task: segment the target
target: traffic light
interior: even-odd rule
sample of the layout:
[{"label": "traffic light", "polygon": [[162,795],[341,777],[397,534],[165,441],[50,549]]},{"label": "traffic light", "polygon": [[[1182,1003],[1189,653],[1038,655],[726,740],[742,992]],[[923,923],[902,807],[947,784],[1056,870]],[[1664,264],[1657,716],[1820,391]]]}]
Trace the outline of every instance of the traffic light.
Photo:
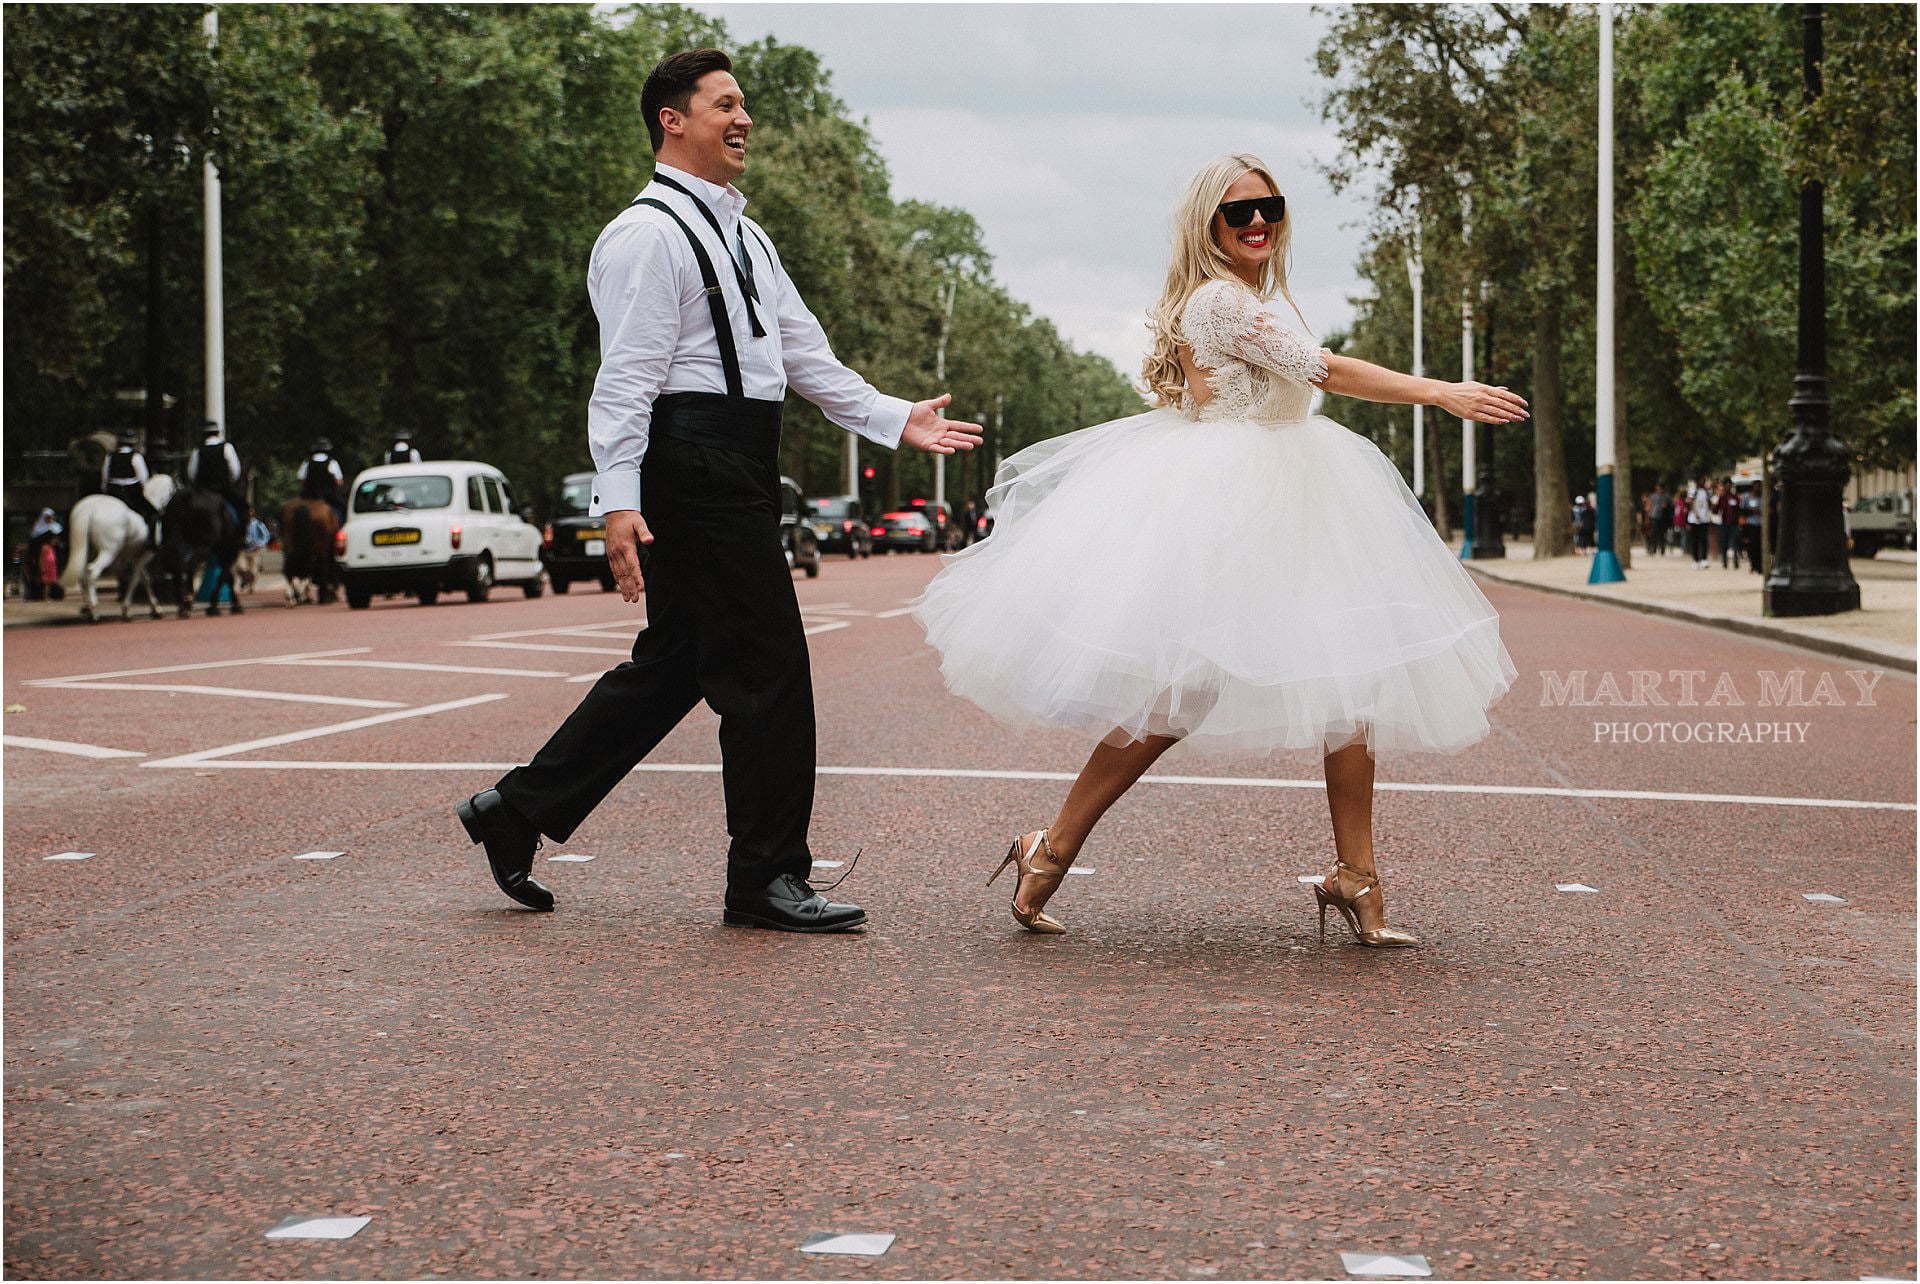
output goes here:
[{"label": "traffic light", "polygon": [[877,474],[875,466],[865,466],[862,470],[863,479],[871,481],[876,477]]}]

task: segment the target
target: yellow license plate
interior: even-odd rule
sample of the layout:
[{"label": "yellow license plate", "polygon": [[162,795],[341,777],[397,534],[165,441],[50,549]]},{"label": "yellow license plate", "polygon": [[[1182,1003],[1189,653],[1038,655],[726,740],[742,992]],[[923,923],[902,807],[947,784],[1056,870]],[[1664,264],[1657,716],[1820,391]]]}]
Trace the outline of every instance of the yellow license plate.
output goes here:
[{"label": "yellow license plate", "polygon": [[374,532],[371,542],[375,546],[384,546],[421,543],[422,533],[416,529],[398,529]]},{"label": "yellow license plate", "polygon": [[582,529],[577,532],[577,538],[582,541],[604,539],[607,533],[603,527],[598,529]]}]

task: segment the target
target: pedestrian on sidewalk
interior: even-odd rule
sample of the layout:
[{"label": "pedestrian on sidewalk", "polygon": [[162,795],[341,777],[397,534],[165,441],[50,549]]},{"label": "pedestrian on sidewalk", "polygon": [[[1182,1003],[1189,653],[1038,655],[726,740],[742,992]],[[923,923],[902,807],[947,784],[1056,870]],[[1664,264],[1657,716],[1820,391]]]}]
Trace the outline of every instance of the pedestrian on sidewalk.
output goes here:
[{"label": "pedestrian on sidewalk", "polygon": [[[1275,302],[1292,299],[1284,269],[1293,226],[1273,175],[1257,158],[1238,153],[1214,160],[1192,180],[1175,220],[1173,257],[1149,325],[1155,344],[1142,373],[1156,408],[1040,441],[1003,463],[990,499],[999,521],[994,538],[950,557],[914,606],[950,689],[1015,726],[1060,725],[1100,738],[1049,826],[1015,837],[993,873],[1015,867],[1011,916],[1030,933],[1061,934],[1066,928],[1044,910],[1102,815],[1166,752],[1180,742],[1241,755],[1302,748],[1322,752],[1336,859],[1314,891],[1322,915],[1337,909],[1364,946],[1417,946],[1418,937],[1387,926],[1370,826],[1376,751],[1457,752],[1488,734],[1487,712],[1517,677],[1489,602],[1424,516],[1398,471],[1370,440],[1311,410],[1315,388],[1388,404],[1434,404],[1465,420],[1499,425],[1527,418],[1525,401],[1503,388],[1412,377],[1318,347]],[[1113,541],[1108,514],[1133,514],[1129,540]]]},{"label": "pedestrian on sidewalk", "polygon": [[1708,538],[1707,531],[1711,509],[1711,499],[1706,483],[1707,479],[1703,476],[1690,484],[1687,503],[1688,549],[1697,569],[1708,569]]},{"label": "pedestrian on sidewalk", "polygon": [[1739,501],[1743,550],[1750,568],[1755,574],[1763,571],[1761,546],[1762,534],[1762,508],[1759,482],[1753,482],[1742,493]]},{"label": "pedestrian on sidewalk", "polygon": [[1672,526],[1673,499],[1661,481],[1657,481],[1648,497],[1648,551],[1650,555],[1663,556],[1667,553],[1668,536]]},{"label": "pedestrian on sidewalk", "polygon": [[638,603],[645,583],[648,619],[627,661],[604,674],[531,762],[455,808],[473,841],[484,844],[497,886],[523,906],[551,911],[554,897],[530,875],[541,835],[562,841],[702,699],[717,713],[729,835],[725,923],[798,932],[843,932],[867,922],[860,906],[830,902],[811,887],[808,833],[815,787],[815,721],[807,642],[779,537],[781,487],[777,456],[783,399],[790,385],[840,427],[894,450],[901,442],[941,456],[978,445],[980,425],[939,417],[949,395],[913,403],[884,395],[840,362],[734,182],[745,171],[752,120],[725,52],[701,49],[671,55],[651,70],[640,101],[656,161],[652,183],[602,231],[591,253],[586,286],[601,328],[602,360],[588,408],[588,438],[596,469],[589,512],[606,518],[608,564],[625,602]]},{"label": "pedestrian on sidewalk", "polygon": [[1739,503],[1731,478],[1723,478],[1717,487],[1716,506],[1719,521],[1720,543],[1720,560],[1722,569],[1738,569],[1740,558],[1740,526]]}]

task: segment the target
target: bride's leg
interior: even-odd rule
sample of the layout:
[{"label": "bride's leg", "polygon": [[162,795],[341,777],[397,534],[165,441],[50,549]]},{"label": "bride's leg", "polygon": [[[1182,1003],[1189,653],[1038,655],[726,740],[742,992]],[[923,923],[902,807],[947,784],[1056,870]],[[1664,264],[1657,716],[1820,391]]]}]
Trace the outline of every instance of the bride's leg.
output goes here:
[{"label": "bride's leg", "polygon": [[[1372,833],[1372,806],[1376,765],[1364,742],[1350,745],[1324,756],[1324,773],[1337,857],[1347,867],[1362,874],[1375,873]],[[1363,929],[1380,926],[1385,918],[1381,895],[1363,896],[1355,906]],[[1348,877],[1351,890],[1360,887],[1359,880]],[[1338,878],[1337,870],[1328,874],[1329,881]]]},{"label": "bride's leg", "polygon": [[1062,862],[1071,862],[1080,850],[1090,832],[1107,811],[1159,757],[1179,741],[1177,737],[1153,736],[1118,747],[1103,742],[1096,746],[1075,781],[1048,832],[1050,845]]}]

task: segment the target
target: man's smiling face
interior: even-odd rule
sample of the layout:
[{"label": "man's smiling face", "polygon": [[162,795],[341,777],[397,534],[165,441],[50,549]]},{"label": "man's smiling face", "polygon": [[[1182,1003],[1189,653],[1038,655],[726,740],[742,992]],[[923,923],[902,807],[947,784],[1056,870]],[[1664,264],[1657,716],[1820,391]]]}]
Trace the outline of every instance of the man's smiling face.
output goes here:
[{"label": "man's smiling face", "polygon": [[724,174],[728,182],[745,172],[747,156],[747,138],[753,124],[745,109],[743,92],[731,73],[715,70],[701,77],[690,99],[687,110],[680,114],[681,142],[690,158],[703,162],[708,176]]}]

